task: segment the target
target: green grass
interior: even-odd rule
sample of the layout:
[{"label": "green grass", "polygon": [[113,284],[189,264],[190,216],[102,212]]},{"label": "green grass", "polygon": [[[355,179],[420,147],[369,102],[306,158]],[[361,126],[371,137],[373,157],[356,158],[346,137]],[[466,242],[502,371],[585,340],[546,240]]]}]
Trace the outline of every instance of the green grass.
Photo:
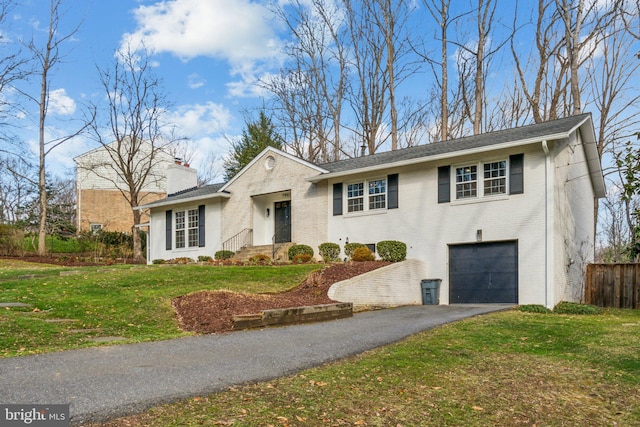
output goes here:
[{"label": "green grass", "polygon": [[188,426],[211,425],[247,426],[513,426],[600,426],[607,425],[640,426],[640,311],[612,310],[593,316],[524,313],[514,310],[464,320],[422,333],[402,342],[333,364],[305,371],[293,376],[264,383],[232,388],[225,392],[157,407],[143,414],[115,420],[104,426]]},{"label": "green grass", "polygon": [[[0,260],[0,302],[19,302],[32,305],[25,308],[10,307],[0,308],[0,358],[99,345],[87,339],[96,336],[114,336],[126,338],[125,342],[151,341],[178,337],[186,334],[178,329],[171,303],[172,298],[201,290],[225,290],[254,293],[271,293],[287,290],[299,284],[309,272],[318,269],[319,265],[297,265],[273,267],[222,267],[195,265],[179,266],[148,266],[133,268],[121,265],[103,268],[87,267],[72,269]],[[71,270],[79,273],[61,277],[60,271]],[[25,274],[38,274],[34,279],[18,279]]]}]

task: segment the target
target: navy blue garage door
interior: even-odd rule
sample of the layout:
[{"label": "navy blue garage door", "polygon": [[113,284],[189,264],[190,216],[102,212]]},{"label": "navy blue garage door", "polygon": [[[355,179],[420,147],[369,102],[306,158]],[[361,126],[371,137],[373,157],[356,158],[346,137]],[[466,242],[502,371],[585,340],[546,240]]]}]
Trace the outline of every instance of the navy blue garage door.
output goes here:
[{"label": "navy blue garage door", "polygon": [[459,245],[450,245],[449,250],[449,267],[450,303],[518,303],[518,251],[516,241]]}]

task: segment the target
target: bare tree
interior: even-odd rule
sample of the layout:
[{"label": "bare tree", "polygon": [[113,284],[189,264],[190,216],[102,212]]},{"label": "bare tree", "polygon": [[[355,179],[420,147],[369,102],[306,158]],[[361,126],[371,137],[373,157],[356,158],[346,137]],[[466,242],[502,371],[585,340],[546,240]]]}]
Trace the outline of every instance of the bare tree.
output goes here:
[{"label": "bare tree", "polygon": [[473,134],[478,134],[484,132],[483,123],[485,119],[486,90],[485,85],[487,72],[491,60],[494,56],[506,43],[508,39],[498,43],[492,42],[491,38],[497,4],[496,0],[477,0],[477,5],[474,22],[476,31],[473,35],[473,39],[466,42],[454,41],[453,43],[459,48],[458,61],[459,78],[466,115],[473,125]]},{"label": "bare tree", "polygon": [[61,10],[63,0],[50,0],[49,9],[49,23],[46,41],[43,46],[39,46],[36,41],[31,41],[28,46],[37,64],[37,73],[40,77],[39,96],[34,96],[22,91],[26,97],[37,104],[39,109],[39,160],[38,177],[39,207],[38,255],[46,255],[47,211],[48,204],[47,197],[46,158],[55,148],[77,136],[85,130],[88,124],[81,125],[78,130],[66,136],[51,140],[46,139],[45,130],[47,119],[50,91],[50,80],[55,67],[62,62],[61,47],[79,31],[79,25],[74,28],[66,34],[61,33],[60,28],[61,19],[65,13]]},{"label": "bare tree", "polygon": [[[620,0],[619,4],[622,18],[625,24],[626,29],[636,40],[640,40],[640,0]],[[638,51],[637,55],[640,59],[640,51]]]},{"label": "bare tree", "polygon": [[387,77],[387,89],[388,95],[391,144],[391,150],[399,149],[399,134],[403,126],[398,114],[399,101],[397,95],[397,87],[409,76],[415,73],[415,66],[406,60],[407,55],[411,52],[410,47],[407,27],[411,11],[411,7],[406,0],[373,0],[364,3],[371,11],[371,16],[375,19],[376,29],[381,33],[383,42],[386,49],[386,61],[384,72]]},{"label": "bare tree", "polygon": [[[450,139],[449,116],[449,105],[448,101],[449,93],[448,62],[448,34],[449,26],[455,21],[450,16],[449,10],[450,6],[450,0],[422,0],[431,15],[440,28],[440,34],[435,37],[440,43],[440,62],[432,61],[427,55],[422,56],[431,64],[436,83],[439,87],[440,113],[440,131],[439,140],[444,141]],[[438,73],[433,65],[439,65]]]},{"label": "bare tree", "polygon": [[597,133],[597,145],[599,153],[602,157],[612,142],[631,133],[640,126],[640,120],[637,115],[640,98],[637,83],[640,78],[640,62],[632,53],[635,45],[634,41],[624,29],[624,23],[620,15],[607,26],[607,32],[598,43],[599,55],[589,57],[585,64],[586,82],[592,99],[587,105],[592,106],[597,113],[596,129]]},{"label": "bare tree", "polygon": [[[569,63],[561,58],[560,53],[563,43],[559,28],[560,16],[556,11],[555,0],[537,0],[537,11],[531,14],[536,17],[535,24],[534,38],[531,51],[522,48],[528,44],[526,39],[517,36],[519,31],[516,23],[517,9],[514,18],[513,32],[510,42],[511,51],[517,74],[518,81],[522,92],[529,106],[534,122],[539,123],[548,120],[552,120],[558,117],[559,105],[567,85],[565,77]],[[527,59],[525,63],[521,58],[522,52]],[[533,82],[530,82],[530,76],[533,76]]]},{"label": "bare tree", "polygon": [[[8,93],[15,83],[25,80],[29,75],[31,71],[28,58],[22,54],[20,47],[6,38],[4,31],[0,31],[0,46],[2,46],[2,54],[0,54],[0,141],[10,141],[12,138],[8,129],[12,126],[10,121],[6,119],[17,106]],[[0,0],[0,28],[4,28],[8,15],[16,7],[16,2],[12,0]],[[0,151],[7,152],[13,155],[17,150],[0,147]]]},{"label": "bare tree", "polygon": [[0,176],[0,224],[5,223],[14,224],[23,219],[24,208],[28,205],[32,204],[37,195],[37,178],[35,175],[35,168],[23,159],[8,156],[4,158],[0,158],[0,168],[3,172]]},{"label": "bare tree", "polygon": [[98,120],[92,121],[92,135],[105,151],[107,155],[103,164],[93,166],[92,172],[109,181],[118,189],[131,208],[133,221],[132,230],[135,260],[142,259],[141,239],[137,227],[140,223],[142,213],[134,208],[141,205],[147,194],[145,188],[160,178],[157,172],[157,163],[163,153],[168,156],[163,149],[172,142],[163,133],[162,116],[169,106],[162,88],[162,82],[151,73],[151,66],[146,48],[134,49],[130,45],[127,50],[117,53],[112,67],[98,70],[101,84],[108,104],[102,109],[94,104],[90,112],[99,118],[106,118],[104,125]]},{"label": "bare tree", "polygon": [[296,154],[308,160],[324,162],[338,159],[341,151],[341,122],[347,69],[346,48],[343,39],[343,11],[333,3],[320,0],[314,0],[307,2],[296,0],[275,9],[276,14],[288,28],[294,38],[285,51],[290,61],[277,77],[261,83],[275,95],[275,109],[282,127],[281,132]]},{"label": "bare tree", "polygon": [[595,1],[581,0],[574,1],[566,0],[555,0],[562,21],[564,25],[564,48],[568,64],[572,107],[571,114],[580,114],[582,110],[582,101],[579,72],[584,63],[593,53],[598,45],[598,40],[607,29],[612,20],[618,15],[618,4],[609,5],[602,5]]},{"label": "bare tree", "polygon": [[367,151],[371,154],[375,153],[380,145],[384,142],[383,129],[384,115],[388,105],[386,86],[388,85],[388,77],[384,71],[386,55],[383,36],[375,27],[374,9],[367,7],[363,7],[356,1],[348,0],[344,2],[348,20],[350,43],[352,47],[352,64],[356,77],[356,81],[352,83],[349,96],[350,104],[356,118],[356,127],[351,129],[355,134],[359,135],[363,154]]}]

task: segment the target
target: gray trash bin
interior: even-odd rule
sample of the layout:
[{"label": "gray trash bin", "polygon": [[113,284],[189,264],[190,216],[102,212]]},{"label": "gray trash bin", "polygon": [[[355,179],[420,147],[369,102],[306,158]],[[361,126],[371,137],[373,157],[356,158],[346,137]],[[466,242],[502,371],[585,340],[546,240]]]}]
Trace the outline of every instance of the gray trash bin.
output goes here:
[{"label": "gray trash bin", "polygon": [[422,299],[423,305],[435,305],[439,304],[439,287],[442,279],[421,279]]}]

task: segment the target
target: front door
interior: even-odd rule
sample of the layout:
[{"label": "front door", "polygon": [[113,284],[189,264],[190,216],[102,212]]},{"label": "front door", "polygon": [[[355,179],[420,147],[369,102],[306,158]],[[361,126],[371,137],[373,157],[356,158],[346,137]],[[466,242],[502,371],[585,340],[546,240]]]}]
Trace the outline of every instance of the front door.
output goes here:
[{"label": "front door", "polygon": [[284,201],[282,202],[276,202],[274,211],[275,221],[275,234],[274,243],[282,243],[291,242],[291,210],[290,201]]}]

